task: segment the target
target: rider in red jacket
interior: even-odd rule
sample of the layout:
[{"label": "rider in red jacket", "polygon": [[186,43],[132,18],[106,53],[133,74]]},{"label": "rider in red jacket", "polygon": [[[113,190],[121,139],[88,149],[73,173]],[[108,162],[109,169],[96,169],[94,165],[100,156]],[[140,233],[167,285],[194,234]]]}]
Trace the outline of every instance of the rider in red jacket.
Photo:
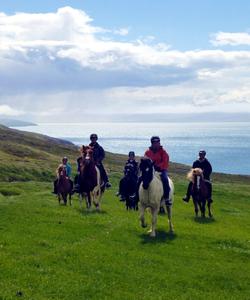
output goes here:
[{"label": "rider in red jacket", "polygon": [[165,149],[161,146],[160,142],[160,138],[157,136],[153,136],[151,139],[151,145],[147,151],[145,152],[145,156],[149,157],[152,161],[153,161],[155,170],[161,173],[162,174],[160,174],[163,185],[164,193],[163,197],[164,197],[166,205],[170,206],[172,204],[170,198],[169,200],[170,185],[169,187],[168,174],[169,160],[169,156]]}]

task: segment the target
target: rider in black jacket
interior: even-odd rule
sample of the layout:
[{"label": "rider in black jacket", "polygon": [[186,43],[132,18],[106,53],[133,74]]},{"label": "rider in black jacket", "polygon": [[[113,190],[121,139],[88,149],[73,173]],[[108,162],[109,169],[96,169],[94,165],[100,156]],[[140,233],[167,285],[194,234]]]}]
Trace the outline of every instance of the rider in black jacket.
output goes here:
[{"label": "rider in black jacket", "polygon": [[[206,154],[206,152],[205,150],[201,150],[200,152],[199,150],[199,157],[195,162],[194,160],[192,168],[199,168],[203,170],[204,179],[206,180],[207,185],[208,189],[209,197],[208,201],[212,202],[212,185],[210,181],[210,176],[212,172],[212,167],[209,161],[205,158]],[[188,186],[187,193],[183,199],[183,201],[188,202],[189,202],[190,197],[192,192],[192,182],[190,182]]]},{"label": "rider in black jacket", "polygon": [[93,157],[96,165],[100,171],[101,178],[102,178],[105,184],[106,189],[107,188],[111,187],[111,183],[110,183],[105,169],[102,163],[102,162],[105,157],[105,152],[102,146],[100,146],[97,142],[98,138],[97,134],[94,133],[90,135],[90,139],[91,143],[90,142],[89,146],[93,147]]},{"label": "rider in black jacket", "polygon": [[[128,155],[128,159],[125,164],[124,169],[124,177],[120,180],[119,185],[119,191],[115,194],[120,197],[120,201],[125,201],[126,197],[125,195],[131,192],[133,192],[130,196],[135,193],[136,185],[137,187],[138,173],[138,163],[135,159],[135,155],[134,151],[130,151]],[[129,189],[128,185],[130,185]]]}]

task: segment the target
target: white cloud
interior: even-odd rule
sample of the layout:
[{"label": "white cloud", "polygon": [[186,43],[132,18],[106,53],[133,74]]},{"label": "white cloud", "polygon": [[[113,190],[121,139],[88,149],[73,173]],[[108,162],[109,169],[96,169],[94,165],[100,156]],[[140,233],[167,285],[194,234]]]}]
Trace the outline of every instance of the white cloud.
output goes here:
[{"label": "white cloud", "polygon": [[24,112],[22,111],[11,108],[9,105],[3,104],[4,105],[0,105],[0,116],[18,116],[24,114]]},{"label": "white cloud", "polygon": [[242,87],[234,90],[234,89],[229,92],[224,94],[219,97],[219,101],[223,103],[236,103],[234,102],[242,103],[246,103],[250,104],[250,90],[249,86]]},{"label": "white cloud", "polygon": [[[40,14],[19,13],[9,16],[0,12],[0,35],[1,39],[0,48],[0,107],[7,105],[12,113],[24,112],[34,118],[49,118],[58,120],[68,116],[81,119],[83,113],[90,113],[99,108],[102,113],[121,112],[128,113],[132,111],[137,112],[189,112],[202,110],[209,111],[216,109],[238,111],[250,111],[249,99],[250,73],[250,51],[225,51],[220,49],[210,50],[197,50],[183,51],[175,50],[166,43],[156,43],[153,36],[141,37],[134,41],[129,41],[129,27],[116,30],[94,26],[92,18],[83,11],[67,7],[62,7],[57,12]],[[248,43],[249,34],[238,35],[220,32],[215,35],[213,42],[216,46],[231,44]],[[117,39],[117,34],[123,36],[123,42]]]},{"label": "white cloud", "polygon": [[124,36],[128,35],[129,31],[129,28],[121,28],[117,30],[114,30],[114,33],[118,35]]},{"label": "white cloud", "polygon": [[239,32],[235,33],[231,32],[219,32],[213,35],[212,34],[212,38],[211,43],[215,46],[224,46],[228,45],[233,46],[246,45],[250,45],[250,34],[245,32]]}]

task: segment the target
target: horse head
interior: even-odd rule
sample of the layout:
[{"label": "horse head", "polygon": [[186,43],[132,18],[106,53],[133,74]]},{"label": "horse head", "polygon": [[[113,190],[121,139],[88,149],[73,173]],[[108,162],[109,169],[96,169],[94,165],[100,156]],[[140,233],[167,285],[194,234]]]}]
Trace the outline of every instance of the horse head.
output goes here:
[{"label": "horse head", "polygon": [[200,190],[201,188],[201,186],[204,181],[203,170],[199,168],[192,168],[188,174],[187,177],[189,180],[193,182],[194,186],[194,187],[196,190]]},{"label": "horse head", "polygon": [[59,178],[66,177],[66,170],[63,164],[60,164],[57,169],[57,174]]},{"label": "horse head", "polygon": [[147,157],[143,157],[141,160],[140,165],[139,167],[142,175],[143,188],[146,189],[148,189],[149,185],[153,178],[154,173],[154,169],[152,160],[151,159]]},{"label": "horse head", "polygon": [[124,173],[125,177],[130,177],[133,173],[134,170],[133,165],[129,164],[127,164],[124,169]]},{"label": "horse head", "polygon": [[93,158],[93,147],[89,146],[86,148],[86,151],[85,160],[91,161],[95,160]]}]

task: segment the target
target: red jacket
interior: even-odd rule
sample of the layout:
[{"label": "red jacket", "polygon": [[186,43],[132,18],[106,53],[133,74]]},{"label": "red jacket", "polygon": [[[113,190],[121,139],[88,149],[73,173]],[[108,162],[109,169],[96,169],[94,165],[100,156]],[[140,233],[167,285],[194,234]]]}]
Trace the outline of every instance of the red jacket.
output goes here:
[{"label": "red jacket", "polygon": [[153,152],[151,148],[151,147],[145,152],[145,156],[149,157],[154,163],[154,165],[157,167],[155,168],[160,170],[158,171],[167,170],[168,170],[169,162],[169,157],[168,153],[164,150],[162,146],[161,146],[159,150],[157,152]]}]

